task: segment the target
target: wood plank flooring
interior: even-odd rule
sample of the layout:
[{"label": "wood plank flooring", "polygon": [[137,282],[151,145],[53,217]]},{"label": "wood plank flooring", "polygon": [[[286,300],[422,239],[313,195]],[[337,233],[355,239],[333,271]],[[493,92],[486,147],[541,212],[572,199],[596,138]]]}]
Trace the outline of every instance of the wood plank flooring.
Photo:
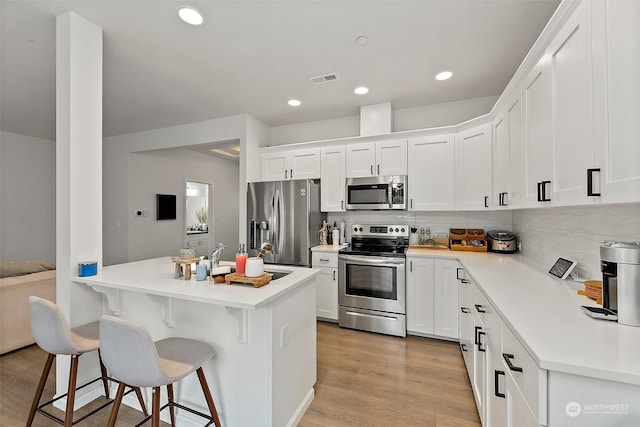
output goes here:
[{"label": "wood plank flooring", "polygon": [[[319,322],[317,332],[318,369],[315,398],[300,423],[299,427],[384,426],[457,427],[479,427],[480,425],[471,389],[458,344],[418,337],[401,338],[344,329],[329,323]],[[46,356],[36,345],[0,356],[0,427],[23,426]],[[142,414],[129,407],[121,406],[117,426],[131,426],[140,420]],[[101,427],[106,425],[110,408],[78,424],[84,427]],[[41,415],[36,415],[35,427],[59,426]],[[47,384],[43,398],[50,399],[54,392],[54,377],[52,373]]]}]

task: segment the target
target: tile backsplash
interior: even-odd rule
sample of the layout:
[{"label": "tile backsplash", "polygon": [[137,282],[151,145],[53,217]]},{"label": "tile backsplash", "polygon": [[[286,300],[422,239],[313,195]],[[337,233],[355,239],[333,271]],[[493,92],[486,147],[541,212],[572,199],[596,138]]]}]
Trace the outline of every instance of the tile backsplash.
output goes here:
[{"label": "tile backsplash", "polygon": [[512,230],[512,213],[508,211],[480,212],[421,212],[399,211],[350,211],[328,213],[328,221],[331,226],[335,220],[339,226],[341,220],[344,219],[346,224],[346,239],[350,240],[351,224],[397,224],[420,228],[429,228],[433,232],[441,231],[448,232],[450,228],[482,228],[486,231],[496,229]]},{"label": "tile backsplash", "polygon": [[640,203],[616,206],[592,206],[536,209],[513,211],[513,228],[522,244],[522,254],[539,264],[550,266],[560,257],[576,261],[581,266],[587,270],[591,279],[601,279],[599,246],[602,240],[640,241]]}]

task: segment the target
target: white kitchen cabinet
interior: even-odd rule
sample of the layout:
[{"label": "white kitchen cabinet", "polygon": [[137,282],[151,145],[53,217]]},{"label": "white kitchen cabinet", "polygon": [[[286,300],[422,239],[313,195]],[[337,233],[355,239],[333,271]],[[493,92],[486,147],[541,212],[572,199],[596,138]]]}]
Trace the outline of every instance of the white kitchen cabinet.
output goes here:
[{"label": "white kitchen cabinet", "polygon": [[639,118],[640,102],[640,41],[638,34],[638,24],[640,16],[640,1],[607,1],[605,2],[590,2],[593,14],[594,90],[594,118],[595,168],[600,170],[592,172],[594,183],[594,193],[600,193],[600,203],[617,203],[640,202],[640,122]]},{"label": "white kitchen cabinet", "polygon": [[316,314],[319,319],[337,322],[338,318],[338,256],[337,252],[324,252],[312,251],[312,264],[313,268],[318,268],[320,272],[317,278],[316,291],[316,297],[317,307]]},{"label": "white kitchen cabinet", "polygon": [[457,270],[460,266],[460,263],[454,260],[434,259],[434,304],[433,308],[434,320],[434,335],[455,339],[459,339],[458,328],[458,304],[459,284],[457,278]]},{"label": "white kitchen cabinet", "polygon": [[549,205],[553,170],[553,108],[552,83],[550,61],[546,55],[538,63],[525,79],[523,85],[523,100],[524,106],[526,174],[525,200],[524,207],[531,207],[539,205]]},{"label": "white kitchen cabinet", "polygon": [[262,181],[269,181],[299,179],[315,179],[321,177],[320,164],[320,148],[313,148],[309,149],[301,149],[261,154],[262,170]]},{"label": "white kitchen cabinet", "polygon": [[507,103],[507,107],[503,113],[499,114],[493,124],[494,147],[493,152],[493,205],[495,209],[516,209],[524,205],[525,179],[526,164],[525,148],[522,121],[522,111],[520,98],[519,93]]},{"label": "white kitchen cabinet", "polygon": [[345,211],[345,147],[343,146],[326,147],[321,149],[321,212],[338,212]]},{"label": "white kitchen cabinet", "polygon": [[454,210],[455,206],[455,188],[454,184],[455,180],[455,140],[453,135],[439,135],[408,139],[408,190],[409,200],[408,209],[412,211],[426,211],[437,210],[441,211]]},{"label": "white kitchen cabinet", "polygon": [[408,256],[407,261],[406,286],[407,316],[407,332],[422,335],[432,335],[457,340],[459,336],[458,329],[458,282],[456,274],[460,265],[456,260],[450,260]]},{"label": "white kitchen cabinet", "polygon": [[379,176],[398,175],[407,175],[407,140],[391,140],[387,141],[381,141],[346,145],[346,177],[349,178]]},{"label": "white kitchen cabinet", "polygon": [[593,126],[592,101],[592,66],[591,43],[590,2],[582,2],[572,14],[548,46],[547,52],[553,84],[552,89],[553,109],[553,135],[550,141],[553,147],[552,156],[546,162],[552,162],[553,168],[550,189],[551,206],[561,206],[587,204],[593,203],[593,197],[587,196],[587,169],[593,167]]},{"label": "white kitchen cabinet", "polygon": [[407,332],[431,335],[434,333],[434,259],[421,257],[407,257],[406,294]]},{"label": "white kitchen cabinet", "polygon": [[487,210],[491,209],[492,177],[492,148],[491,125],[486,124],[458,133],[455,138],[455,172],[456,176],[455,183],[455,210]]}]

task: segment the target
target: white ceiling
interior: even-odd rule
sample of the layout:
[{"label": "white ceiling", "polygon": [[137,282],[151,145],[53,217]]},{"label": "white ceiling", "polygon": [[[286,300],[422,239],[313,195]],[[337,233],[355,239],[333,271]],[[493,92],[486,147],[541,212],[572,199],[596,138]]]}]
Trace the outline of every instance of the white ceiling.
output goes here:
[{"label": "white ceiling", "polygon": [[[395,109],[501,94],[560,1],[556,0],[452,0],[321,1],[301,0],[272,1],[147,1],[59,1],[1,0],[1,87],[1,130],[55,140],[55,16],[73,10],[104,29],[104,137],[246,113],[274,126],[359,114],[359,106],[390,101]],[[205,13],[205,26],[190,27],[177,19],[176,6],[187,2]],[[307,78],[326,73],[337,73],[339,81],[315,86]],[[433,75],[445,69],[454,72],[452,80],[436,82]],[[371,88],[368,95],[356,96],[352,90],[361,84]],[[300,98],[302,106],[294,109],[286,104],[289,98]],[[358,46],[354,40],[364,34],[370,40],[366,46]]]}]

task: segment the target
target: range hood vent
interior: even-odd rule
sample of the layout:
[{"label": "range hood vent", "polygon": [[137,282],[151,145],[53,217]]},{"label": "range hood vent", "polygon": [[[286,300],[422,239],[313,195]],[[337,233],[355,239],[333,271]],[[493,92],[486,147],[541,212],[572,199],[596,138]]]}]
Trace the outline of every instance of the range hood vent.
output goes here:
[{"label": "range hood vent", "polygon": [[309,80],[312,84],[317,85],[331,82],[339,80],[339,79],[338,75],[334,73],[330,73],[330,74],[321,75],[312,77],[309,78]]}]

